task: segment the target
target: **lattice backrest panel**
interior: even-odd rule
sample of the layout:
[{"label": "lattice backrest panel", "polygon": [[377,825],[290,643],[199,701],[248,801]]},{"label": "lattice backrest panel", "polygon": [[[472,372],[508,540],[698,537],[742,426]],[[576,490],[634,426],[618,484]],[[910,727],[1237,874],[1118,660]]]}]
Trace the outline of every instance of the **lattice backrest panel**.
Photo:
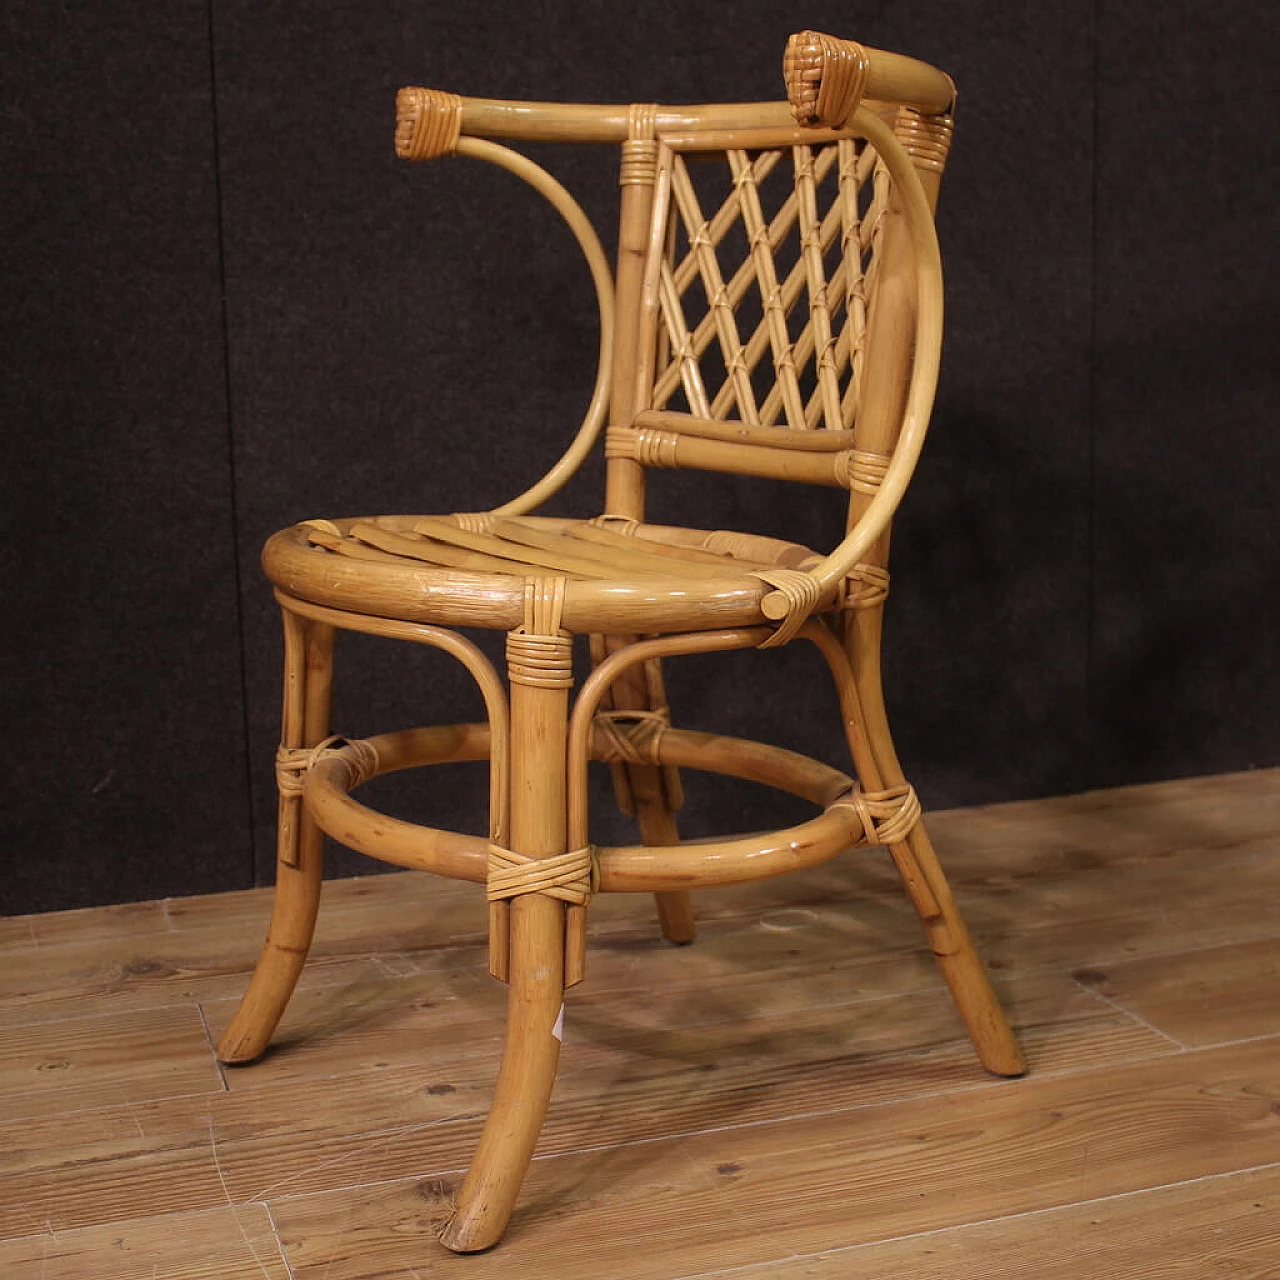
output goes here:
[{"label": "lattice backrest panel", "polygon": [[804,430],[849,428],[857,418],[867,331],[868,303],[874,292],[875,261],[888,200],[888,177],[873,150],[860,140],[843,139],[824,144],[755,151],[693,152],[659,149],[659,199],[654,216],[665,220],[665,255],[657,277],[657,355],[651,408],[682,410],[698,417]]}]

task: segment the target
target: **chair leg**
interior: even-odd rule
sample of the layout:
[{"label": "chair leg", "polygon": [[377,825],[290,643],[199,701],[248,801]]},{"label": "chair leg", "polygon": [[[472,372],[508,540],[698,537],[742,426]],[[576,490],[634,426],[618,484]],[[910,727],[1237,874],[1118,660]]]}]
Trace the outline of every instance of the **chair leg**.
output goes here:
[{"label": "chair leg", "polygon": [[[889,850],[919,917],[936,960],[984,1068],[997,1075],[1016,1076],[1026,1073],[1025,1059],[971,938],[921,819],[903,842],[891,846]],[[906,782],[890,732],[880,676],[880,608],[855,610],[849,631],[856,700],[861,710],[861,725],[850,725],[850,745],[857,771],[868,789],[891,788]]]},{"label": "chair leg", "polygon": [[922,821],[918,822],[905,842],[889,848],[922,923],[936,961],[984,1068],[1000,1076],[1020,1076],[1027,1070],[1024,1057],[970,937]]},{"label": "chair leg", "polygon": [[[680,838],[674,814],[663,792],[663,781],[659,769],[641,766],[630,769],[632,792],[635,798],[636,816],[642,839],[647,845],[669,845],[678,843]],[[654,894],[662,937],[669,942],[680,945],[691,943],[696,935],[696,925],[691,895],[688,891],[667,891]],[[653,776],[655,794],[651,799],[645,796],[646,782],[636,775],[643,773]]]},{"label": "chair leg", "polygon": [[[277,837],[277,876],[271,922],[250,985],[216,1049],[219,1060],[228,1064],[250,1063],[264,1053],[296,985],[311,944],[322,885],[324,835],[306,813],[299,794],[280,795]],[[283,613],[285,640],[284,701],[281,741],[285,748],[311,747],[328,735],[334,628],[304,619],[286,609]]]},{"label": "chair leg", "polygon": [[[680,841],[675,812],[680,803],[679,784],[672,771],[639,762],[614,765],[626,777],[615,781],[621,808],[636,819],[643,842],[649,845],[673,845]],[[666,716],[666,696],[659,662],[654,660],[626,670],[609,691],[607,704],[612,710],[646,712],[661,708]],[[680,945],[692,942],[697,934],[691,895],[686,891],[655,892],[655,902],[662,936],[669,942]],[[597,663],[610,653],[627,647],[635,637],[602,637],[593,637],[593,655]]]},{"label": "chair leg", "polygon": [[539,894],[529,894],[511,902],[510,940],[510,982],[507,1035],[492,1106],[453,1213],[439,1231],[441,1242],[454,1252],[475,1252],[494,1246],[504,1234],[546,1115],[558,1065],[563,1008],[564,904]]},{"label": "chair leg", "polygon": [[[509,988],[507,1033],[491,1110],[453,1212],[438,1232],[443,1245],[456,1252],[476,1252],[496,1245],[506,1228],[547,1112],[559,1059],[565,986],[566,904],[547,893],[534,891],[510,899],[507,965]],[[558,606],[550,622],[534,613],[523,634],[508,637],[508,671],[510,683],[510,843],[513,851],[539,860],[564,853],[567,834],[566,770],[568,690],[572,682],[571,649],[566,632],[557,636]],[[547,594],[541,584],[531,584],[530,595]],[[524,658],[533,647],[536,667]]]}]

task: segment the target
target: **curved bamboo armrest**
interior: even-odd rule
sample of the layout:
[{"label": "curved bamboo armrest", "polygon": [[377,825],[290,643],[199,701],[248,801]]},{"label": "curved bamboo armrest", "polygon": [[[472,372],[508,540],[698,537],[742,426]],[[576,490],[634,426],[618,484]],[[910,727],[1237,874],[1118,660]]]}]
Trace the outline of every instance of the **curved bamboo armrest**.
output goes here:
[{"label": "curved bamboo armrest", "polygon": [[[903,420],[891,460],[874,498],[841,543],[817,565],[807,571],[824,596],[854,569],[887,527],[906,490],[917,464],[927,431],[938,377],[942,333],[943,291],[940,253],[930,205],[912,161],[892,132],[872,111],[860,107],[853,122],[885,161],[902,203],[913,246],[915,290],[914,360]],[[772,621],[788,620],[796,607],[789,595],[777,590],[763,597],[761,611]]]},{"label": "curved bamboo armrest", "polygon": [[948,75],[924,62],[813,31],[794,33],[788,40],[783,63],[784,78],[794,119],[801,124],[839,127],[848,122],[863,99],[901,104],[929,113],[949,112],[955,101],[955,84]]},{"label": "curved bamboo armrest", "polygon": [[577,240],[590,271],[596,295],[600,319],[599,358],[592,396],[582,423],[566,451],[540,480],[516,497],[494,509],[504,515],[526,514],[560,490],[584,463],[600,434],[608,409],[616,312],[611,266],[587,214],[565,188],[543,168],[520,153],[482,138],[461,135],[462,101],[455,95],[419,88],[405,88],[397,94],[396,151],[404,158],[423,159],[446,154],[458,154],[486,160],[525,180],[556,209]]}]

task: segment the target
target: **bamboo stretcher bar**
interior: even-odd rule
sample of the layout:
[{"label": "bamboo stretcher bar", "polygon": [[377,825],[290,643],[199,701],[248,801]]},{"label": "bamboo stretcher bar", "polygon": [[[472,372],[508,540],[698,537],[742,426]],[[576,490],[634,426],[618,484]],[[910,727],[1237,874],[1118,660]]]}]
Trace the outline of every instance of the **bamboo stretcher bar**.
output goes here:
[{"label": "bamboo stretcher bar", "polygon": [[855,432],[851,430],[796,431],[788,427],[755,426],[737,421],[706,419],[672,410],[645,410],[636,415],[634,426],[738,444],[753,444],[775,449],[806,452],[836,452],[853,447],[855,443]]},{"label": "bamboo stretcher bar", "polygon": [[[746,834],[720,840],[662,846],[599,846],[600,892],[654,892],[740,883],[817,864],[863,841],[859,818],[851,807],[836,802],[851,789],[852,779],[820,761],[768,744],[672,728],[662,734],[660,763],[702,769],[782,789],[824,806],[827,811],[803,823],[778,831]],[[361,853],[399,865],[476,883],[485,882],[488,840],[389,817],[353,799],[349,791],[373,776],[423,765],[487,759],[491,742],[487,724],[458,724],[423,727],[378,735],[359,744],[378,761],[372,770],[359,770],[355,755],[345,756],[341,747],[317,761],[307,775],[304,794],[307,810],[327,833]],[[596,757],[605,740],[596,739]]]},{"label": "bamboo stretcher bar", "polygon": [[609,428],[606,440],[606,457],[626,456],[641,459],[648,466],[697,469],[835,487],[845,486],[847,471],[840,453],[781,449],[765,445],[659,432],[650,433],[630,428]]}]

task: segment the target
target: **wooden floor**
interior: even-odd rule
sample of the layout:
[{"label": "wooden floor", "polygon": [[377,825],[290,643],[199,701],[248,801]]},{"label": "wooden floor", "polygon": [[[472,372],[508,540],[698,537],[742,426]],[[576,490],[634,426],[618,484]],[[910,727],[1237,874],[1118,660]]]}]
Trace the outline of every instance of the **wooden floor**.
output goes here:
[{"label": "wooden floor", "polygon": [[409,875],[336,882],[327,889],[316,951],[272,1054],[257,1066],[221,1071],[210,1048],[243,986],[264,926],[269,897],[259,891],[0,921],[0,1275],[10,1280],[151,1278],[354,1280],[358,1277],[672,1277],[1105,1280],[1280,1277],[1280,769],[934,815],[934,836],[1029,1053],[1032,1074],[1020,1081],[991,1080],[977,1066],[881,851],[861,852],[788,880],[704,895],[699,943],[679,950],[657,942],[647,899],[615,896],[596,902],[588,981],[570,998],[561,1075],[550,1119],[506,1242],[486,1256],[449,1256],[431,1236],[478,1133],[500,1048],[503,990],[484,975],[483,907],[476,889]]}]

